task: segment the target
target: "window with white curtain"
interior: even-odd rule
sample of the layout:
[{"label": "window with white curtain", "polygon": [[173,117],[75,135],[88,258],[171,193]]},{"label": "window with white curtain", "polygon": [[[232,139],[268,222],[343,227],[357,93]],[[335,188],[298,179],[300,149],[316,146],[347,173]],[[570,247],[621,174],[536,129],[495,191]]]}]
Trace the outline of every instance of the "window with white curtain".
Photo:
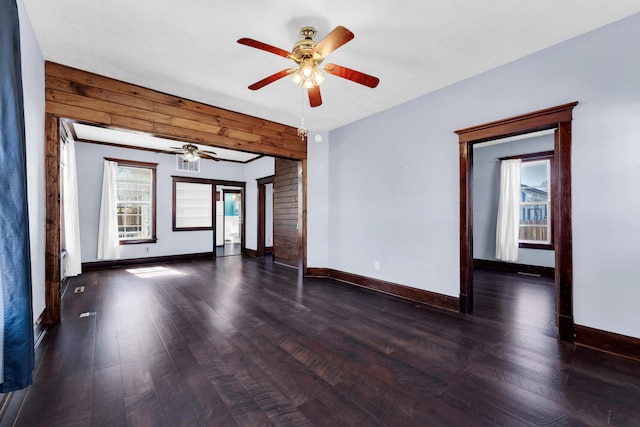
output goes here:
[{"label": "window with white curtain", "polygon": [[118,227],[118,236],[121,244],[156,242],[156,172],[157,164],[119,160],[113,160],[118,162],[116,192]]}]

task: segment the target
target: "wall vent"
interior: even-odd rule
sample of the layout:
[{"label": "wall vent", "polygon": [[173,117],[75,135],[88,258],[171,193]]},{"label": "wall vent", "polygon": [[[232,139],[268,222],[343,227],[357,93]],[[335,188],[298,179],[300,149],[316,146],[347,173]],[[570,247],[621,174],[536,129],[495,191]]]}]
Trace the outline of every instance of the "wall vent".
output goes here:
[{"label": "wall vent", "polygon": [[200,173],[200,159],[190,162],[185,162],[182,157],[182,154],[176,154],[176,167],[177,171],[185,172]]}]

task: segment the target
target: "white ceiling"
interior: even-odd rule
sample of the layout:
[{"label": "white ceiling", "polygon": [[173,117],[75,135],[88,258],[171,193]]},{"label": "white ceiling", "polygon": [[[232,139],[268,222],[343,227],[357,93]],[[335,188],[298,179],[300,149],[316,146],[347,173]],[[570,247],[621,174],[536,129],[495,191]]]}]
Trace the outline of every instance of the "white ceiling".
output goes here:
[{"label": "white ceiling", "polygon": [[289,51],[298,39],[301,26],[310,25],[318,29],[317,42],[338,24],[347,27],[355,34],[355,39],[329,55],[328,61],[380,77],[378,88],[372,89],[329,75],[321,87],[324,105],[311,109],[305,96],[305,125],[311,130],[331,130],[529,54],[640,11],[640,0],[416,0],[402,2],[387,0],[250,1],[164,0],[24,0],[45,59],[208,104],[294,126],[299,126],[304,91],[285,78],[257,91],[250,91],[247,86],[293,64],[289,59],[235,43],[240,37],[250,37]]}]

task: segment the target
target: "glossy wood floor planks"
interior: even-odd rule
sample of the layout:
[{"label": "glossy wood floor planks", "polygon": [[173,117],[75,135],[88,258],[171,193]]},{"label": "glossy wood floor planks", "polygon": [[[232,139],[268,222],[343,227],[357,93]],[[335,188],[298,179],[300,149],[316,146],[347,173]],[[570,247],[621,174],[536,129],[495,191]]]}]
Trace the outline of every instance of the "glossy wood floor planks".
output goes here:
[{"label": "glossy wood floor planks", "polygon": [[[542,279],[477,270],[475,279],[476,315],[470,317],[435,309],[327,279],[298,279],[295,270],[260,259],[229,257],[215,259],[94,271],[71,280],[69,289],[85,285],[85,293],[65,292],[62,307],[63,322],[51,331],[40,346],[35,380],[14,420],[4,419],[0,425],[33,426],[71,425],[76,426],[258,426],[265,425],[290,426],[377,426],[498,425],[523,426],[588,425],[640,425],[640,363],[558,341],[553,323],[553,283]],[[80,319],[81,313],[96,313]]]}]

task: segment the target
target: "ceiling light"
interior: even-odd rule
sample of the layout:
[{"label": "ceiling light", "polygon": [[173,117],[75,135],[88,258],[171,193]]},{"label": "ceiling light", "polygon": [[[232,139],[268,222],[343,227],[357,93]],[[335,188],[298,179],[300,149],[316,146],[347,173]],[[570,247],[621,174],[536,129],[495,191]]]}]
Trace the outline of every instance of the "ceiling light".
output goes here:
[{"label": "ceiling light", "polygon": [[318,86],[324,82],[325,78],[321,71],[319,71],[311,58],[307,58],[302,60],[299,67],[291,74],[291,79],[294,83],[307,89]]},{"label": "ceiling light", "polygon": [[182,156],[183,161],[186,162],[194,162],[200,159],[200,157],[197,152],[197,148],[194,146],[189,144],[184,146],[185,147],[185,151]]}]

